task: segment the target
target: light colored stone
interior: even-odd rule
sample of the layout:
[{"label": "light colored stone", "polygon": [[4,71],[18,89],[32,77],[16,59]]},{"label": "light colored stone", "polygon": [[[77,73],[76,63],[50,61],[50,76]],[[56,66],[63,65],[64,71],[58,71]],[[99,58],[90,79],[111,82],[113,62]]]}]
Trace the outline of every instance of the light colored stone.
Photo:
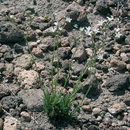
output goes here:
[{"label": "light colored stone", "polygon": [[120,113],[118,112],[122,112],[123,109],[121,104],[117,103],[115,104],[110,108],[108,108],[108,111],[112,114],[114,115]]},{"label": "light colored stone", "polygon": [[95,108],[92,110],[94,115],[100,115],[100,112],[103,111],[99,108]]},{"label": "light colored stone", "polygon": [[43,54],[42,49],[41,51],[40,47],[36,47],[32,49],[32,54],[36,56],[37,57],[41,57]]},{"label": "light colored stone", "polygon": [[126,63],[122,61],[112,58],[110,62],[111,66],[112,67],[116,70],[118,71],[122,70],[126,68]]},{"label": "light colored stone", "polygon": [[30,121],[31,119],[31,117],[29,113],[25,111],[22,111],[20,114],[25,121]]},{"label": "light colored stone", "polygon": [[120,55],[122,59],[122,61],[126,62],[129,61],[129,57],[125,54],[127,53],[121,53]]},{"label": "light colored stone", "polygon": [[42,31],[40,29],[36,29],[36,32],[38,35],[42,35]]},{"label": "light colored stone", "polygon": [[17,125],[19,121],[15,118],[7,116],[6,118],[5,116],[4,125],[4,130],[17,130]]},{"label": "light colored stone", "polygon": [[31,67],[32,63],[32,57],[29,55],[25,54],[21,56],[14,60],[13,62],[15,65],[15,67],[20,67],[25,69],[29,69]]},{"label": "light colored stone", "polygon": [[101,115],[100,117],[99,115],[96,120],[99,121],[103,120],[102,119]]},{"label": "light colored stone", "polygon": [[82,108],[84,111],[91,112],[92,110],[90,105],[83,105]]},{"label": "light colored stone", "polygon": [[41,71],[45,69],[45,67],[42,63],[36,62],[36,67],[34,63],[33,65],[34,70],[38,69],[36,70]]},{"label": "light colored stone", "polygon": [[38,82],[38,73],[36,71],[32,70],[27,70],[29,71],[25,70],[23,71],[21,71],[18,76],[18,80],[21,84],[23,87],[24,85],[24,87],[29,89],[30,88],[35,87],[35,88],[39,86],[37,86]]},{"label": "light colored stone", "polygon": [[130,71],[130,64],[127,64],[126,68]]},{"label": "light colored stone", "polygon": [[61,45],[62,47],[66,47],[69,46],[70,42],[69,44],[69,40],[68,37],[65,37],[61,38]]},{"label": "light colored stone", "polygon": [[14,67],[14,73],[17,77],[21,71],[22,71],[24,70],[20,67],[16,67],[15,69]]},{"label": "light colored stone", "polygon": [[37,42],[29,42],[28,44],[30,49],[34,48],[32,47],[37,47]]},{"label": "light colored stone", "polygon": [[75,53],[74,58],[75,59],[81,62],[85,60],[87,60],[87,54],[84,48],[82,47],[78,47],[80,48],[77,48],[76,52],[73,53]]}]

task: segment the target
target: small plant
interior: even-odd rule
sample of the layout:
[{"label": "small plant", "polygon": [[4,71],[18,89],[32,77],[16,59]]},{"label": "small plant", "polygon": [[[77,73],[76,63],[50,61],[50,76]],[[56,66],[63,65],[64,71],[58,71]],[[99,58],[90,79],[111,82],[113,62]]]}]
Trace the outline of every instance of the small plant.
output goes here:
[{"label": "small plant", "polygon": [[[59,119],[59,120],[64,118],[73,117],[78,110],[79,110],[83,103],[86,96],[89,92],[92,86],[93,80],[95,77],[96,71],[93,72],[92,69],[95,68],[96,68],[96,58],[102,59],[103,58],[101,53],[107,43],[110,38],[108,36],[108,30],[110,22],[114,19],[111,17],[110,19],[108,16],[107,20],[100,20],[97,27],[92,27],[80,28],[81,34],[82,32],[83,37],[90,37],[91,39],[91,44],[92,54],[89,59],[86,63],[84,68],[81,72],[76,82],[73,86],[73,90],[72,93],[69,93],[63,94],[63,89],[62,89],[59,91],[57,91],[57,87],[58,83],[57,84],[58,78],[54,79],[54,70],[56,70],[57,76],[59,73],[59,67],[57,64],[56,68],[53,67],[54,60],[56,51],[58,50],[56,50],[58,47],[58,40],[61,33],[62,29],[56,21],[54,24],[55,26],[53,27],[52,32],[54,33],[55,39],[55,43],[54,52],[52,58],[52,62],[51,79],[52,79],[50,84],[51,90],[52,91],[45,91],[43,88],[44,96],[43,100],[44,104],[44,109],[50,118],[54,118]],[[82,88],[82,84],[81,81],[87,70],[88,72],[88,76],[85,81],[89,80],[91,76],[92,77],[93,77],[89,84],[88,88],[82,99],[80,104],[78,104],[75,108],[73,105],[77,92]],[[73,58],[77,49],[77,47],[80,41],[80,38],[77,38],[73,36],[73,38],[76,44],[76,49],[72,56],[69,66],[67,77],[64,78],[65,82],[64,83],[64,87],[66,87],[67,83],[68,82],[70,77],[70,73],[71,67],[73,63]],[[98,44],[95,40],[97,34],[100,34],[100,38],[98,42]],[[67,18],[67,22],[71,22],[71,18]],[[117,29],[116,31],[118,33],[119,33]],[[116,36],[118,35],[119,36],[117,33]]]}]

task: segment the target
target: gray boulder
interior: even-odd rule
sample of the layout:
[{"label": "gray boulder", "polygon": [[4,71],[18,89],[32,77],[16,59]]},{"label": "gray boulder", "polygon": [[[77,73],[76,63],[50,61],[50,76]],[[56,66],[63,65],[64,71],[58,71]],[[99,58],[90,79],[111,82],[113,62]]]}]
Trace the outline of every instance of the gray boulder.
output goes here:
[{"label": "gray boulder", "polygon": [[18,94],[19,97],[22,98],[23,102],[29,110],[34,111],[42,111],[43,109],[43,91],[40,89],[32,89],[28,90],[21,90]]},{"label": "gray boulder", "polygon": [[129,75],[123,74],[118,74],[120,75],[115,75],[107,79],[105,84],[103,85],[108,88],[109,91],[114,92],[118,92],[116,91],[127,89],[129,86]]},{"label": "gray boulder", "polygon": [[23,32],[18,29],[15,24],[14,24],[10,22],[0,22],[0,43],[8,43],[6,44],[10,43],[14,43],[19,42],[23,40],[24,40],[24,36]]}]

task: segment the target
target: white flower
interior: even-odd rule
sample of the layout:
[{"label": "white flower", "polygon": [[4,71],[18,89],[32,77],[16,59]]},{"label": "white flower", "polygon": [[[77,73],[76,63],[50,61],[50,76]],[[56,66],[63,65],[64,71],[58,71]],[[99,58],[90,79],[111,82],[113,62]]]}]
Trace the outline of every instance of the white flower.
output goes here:
[{"label": "white flower", "polygon": [[119,38],[123,35],[119,32],[117,32],[115,36],[117,38]]},{"label": "white flower", "polygon": [[89,26],[90,27],[86,27],[86,30],[90,32],[91,31],[91,27]]},{"label": "white flower", "polygon": [[58,31],[62,31],[63,28],[61,27],[57,28],[60,30]]},{"label": "white flower", "polygon": [[119,32],[120,30],[120,28],[115,28],[114,30],[115,32]]},{"label": "white flower", "polygon": [[54,25],[57,26],[58,26],[58,22],[54,22]]},{"label": "white flower", "polygon": [[104,20],[100,19],[102,20],[98,21],[98,24],[96,25],[101,26],[106,22],[108,21]]},{"label": "white flower", "polygon": [[108,35],[106,38],[107,41],[111,40],[111,39]]},{"label": "white flower", "polygon": [[91,36],[92,33],[90,25],[89,27],[86,27],[85,32],[86,35]]},{"label": "white flower", "polygon": [[73,27],[78,28],[78,25],[76,24],[74,24]]},{"label": "white flower", "polygon": [[84,27],[80,27],[80,31],[83,32],[85,30]]},{"label": "white flower", "polygon": [[66,18],[66,22],[71,23],[72,19],[68,17]]},{"label": "white flower", "polygon": [[107,17],[107,18],[109,22],[113,20],[114,19],[112,15],[111,17]]},{"label": "white flower", "polygon": [[103,55],[102,54],[98,54],[100,55],[97,55],[98,60],[99,59],[103,59]]},{"label": "white flower", "polygon": [[92,32],[87,30],[85,30],[85,34],[89,36],[91,36]]},{"label": "white flower", "polygon": [[99,29],[95,27],[92,29],[93,32],[97,34],[98,32],[99,34]]},{"label": "white flower", "polygon": [[56,29],[55,27],[51,29],[51,32],[56,32],[57,28]]},{"label": "white flower", "polygon": [[120,28],[115,28],[114,30],[116,35],[115,36],[116,38],[120,38],[122,34],[121,35]]}]

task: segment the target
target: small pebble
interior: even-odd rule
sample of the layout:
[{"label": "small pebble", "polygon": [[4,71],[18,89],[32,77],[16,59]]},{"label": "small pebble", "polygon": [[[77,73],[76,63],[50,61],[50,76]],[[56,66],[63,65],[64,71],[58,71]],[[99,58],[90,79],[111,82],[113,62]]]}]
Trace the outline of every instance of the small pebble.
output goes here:
[{"label": "small pebble", "polygon": [[98,121],[102,121],[102,117],[100,116],[98,116],[96,120]]},{"label": "small pebble", "polygon": [[31,119],[31,117],[29,113],[25,111],[21,112],[20,114],[23,118],[25,121],[30,121]]},{"label": "small pebble", "polygon": [[99,108],[94,108],[93,111],[94,116],[95,115],[99,115],[101,111],[101,109]]},{"label": "small pebble", "polygon": [[91,112],[92,110],[90,105],[83,105],[82,108],[84,111]]}]

